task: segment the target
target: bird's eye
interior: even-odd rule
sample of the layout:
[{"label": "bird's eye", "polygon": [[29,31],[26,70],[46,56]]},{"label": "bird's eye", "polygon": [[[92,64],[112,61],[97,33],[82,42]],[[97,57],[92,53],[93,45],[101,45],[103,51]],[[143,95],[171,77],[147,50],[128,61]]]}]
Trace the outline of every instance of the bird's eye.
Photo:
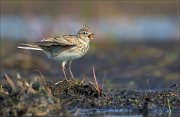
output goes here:
[{"label": "bird's eye", "polygon": [[81,34],[85,34],[84,35],[88,33],[84,32]]}]

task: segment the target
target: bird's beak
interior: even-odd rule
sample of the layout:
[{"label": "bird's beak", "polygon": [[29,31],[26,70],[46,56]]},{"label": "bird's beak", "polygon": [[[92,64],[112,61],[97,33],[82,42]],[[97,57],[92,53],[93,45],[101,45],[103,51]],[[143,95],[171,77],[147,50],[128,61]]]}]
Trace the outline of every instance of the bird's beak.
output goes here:
[{"label": "bird's beak", "polygon": [[94,37],[95,34],[94,33],[90,33],[88,36],[90,40],[91,38],[93,41]]}]

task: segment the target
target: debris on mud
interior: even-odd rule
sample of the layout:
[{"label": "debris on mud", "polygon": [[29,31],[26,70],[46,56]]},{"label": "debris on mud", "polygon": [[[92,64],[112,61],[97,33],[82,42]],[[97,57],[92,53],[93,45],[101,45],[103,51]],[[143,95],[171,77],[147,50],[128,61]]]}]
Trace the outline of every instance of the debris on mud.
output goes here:
[{"label": "debris on mud", "polygon": [[17,78],[16,84],[6,73],[5,75],[5,83],[1,82],[0,86],[0,115],[7,116],[39,116],[56,115],[63,116],[70,115],[63,107],[60,101],[61,100],[57,98],[52,95],[51,90],[46,84],[46,83],[42,78],[38,78],[34,79],[29,83],[26,81],[20,78]]},{"label": "debris on mud", "polygon": [[114,108],[116,109],[124,107],[128,107],[136,110],[141,113],[147,112],[150,109],[166,108],[167,109],[179,109],[180,105],[179,89],[172,90],[158,91],[139,91],[119,89],[117,90],[106,90],[98,89],[97,84],[93,83],[89,81],[85,82],[83,79],[82,81],[76,80],[63,80],[58,82],[52,83],[46,83],[45,78],[35,78],[29,83],[21,78],[17,78],[16,82],[11,79],[6,73],[5,76],[5,81],[0,83],[0,115],[7,116],[46,116],[50,115],[63,116],[70,116],[77,115],[79,111],[73,113],[68,110],[72,110],[76,108],[89,108],[87,109],[96,108],[105,108],[109,109]]},{"label": "debris on mud", "polygon": [[63,81],[55,83],[56,84],[51,85],[52,91],[53,91],[53,95],[61,99],[65,99],[75,97],[73,96],[77,96],[79,97],[80,95],[85,97],[88,98],[98,98],[100,96],[96,88],[93,84],[93,83],[84,84],[74,80],[63,80]]}]

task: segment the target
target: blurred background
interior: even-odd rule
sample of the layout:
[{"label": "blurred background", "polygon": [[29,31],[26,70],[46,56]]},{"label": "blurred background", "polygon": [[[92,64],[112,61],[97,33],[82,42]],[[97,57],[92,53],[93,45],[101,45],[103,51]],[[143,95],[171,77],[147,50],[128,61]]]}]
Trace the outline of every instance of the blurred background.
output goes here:
[{"label": "blurred background", "polygon": [[55,62],[48,59],[46,55],[41,52],[17,49],[17,44],[24,42],[31,43],[46,38],[59,35],[59,36],[67,34],[76,34],[81,27],[85,24],[89,26],[91,31],[95,33],[95,38],[87,55],[80,59],[74,61],[72,65],[72,70],[75,76],[81,79],[86,78],[92,81],[92,64],[95,68],[97,77],[101,84],[105,76],[105,86],[110,87],[115,87],[133,89],[160,89],[169,88],[171,85],[180,83],[180,48],[178,43],[180,42],[179,36],[180,18],[179,13],[180,8],[179,1],[163,0],[124,0],[120,1],[116,0],[109,0],[88,1],[79,0],[75,1],[71,0],[58,1],[58,0],[53,1],[41,0],[36,1],[20,0],[1,0],[1,11],[0,24],[1,28],[0,53],[1,62],[0,79],[3,79],[3,75],[5,72],[14,77],[19,73],[24,78],[32,78],[40,74],[34,70],[42,71],[42,73],[47,80],[57,80],[64,79],[59,65]]}]

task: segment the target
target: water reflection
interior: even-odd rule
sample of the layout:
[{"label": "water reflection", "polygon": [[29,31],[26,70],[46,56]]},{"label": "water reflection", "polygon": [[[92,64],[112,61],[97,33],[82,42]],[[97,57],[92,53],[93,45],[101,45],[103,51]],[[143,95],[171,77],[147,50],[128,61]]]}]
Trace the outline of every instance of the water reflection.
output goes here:
[{"label": "water reflection", "polygon": [[93,116],[94,117],[179,117],[180,112],[179,114],[179,112],[173,112],[170,116],[170,113],[168,111],[164,112],[160,112],[161,111],[163,110],[159,110],[159,112],[157,112],[155,112],[151,110],[151,112],[143,114],[135,111],[136,110],[125,108],[121,108],[123,109],[80,109],[80,116],[84,117],[83,116],[89,117]]}]

